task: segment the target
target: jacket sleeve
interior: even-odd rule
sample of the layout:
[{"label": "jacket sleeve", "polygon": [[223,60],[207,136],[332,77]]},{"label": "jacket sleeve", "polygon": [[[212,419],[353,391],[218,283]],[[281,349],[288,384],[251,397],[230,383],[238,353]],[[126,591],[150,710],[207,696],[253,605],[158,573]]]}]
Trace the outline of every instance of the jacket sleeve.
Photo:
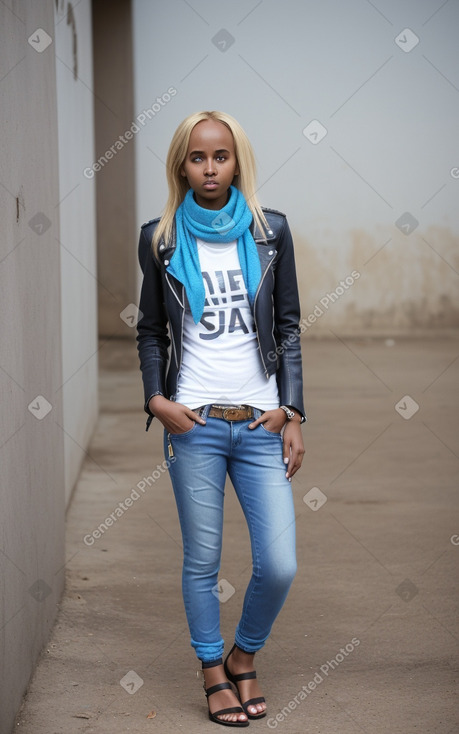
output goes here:
[{"label": "jacket sleeve", "polygon": [[302,365],[299,320],[300,322],[300,307],[292,235],[287,221],[284,217],[284,224],[279,237],[278,250],[273,297],[274,301],[275,335],[277,347],[276,351],[279,356],[279,367],[277,373],[277,382],[281,404],[295,408],[301,415],[303,423],[306,419],[303,401],[303,388]]},{"label": "jacket sleeve", "polygon": [[[153,415],[148,407],[149,400],[156,394],[166,395],[166,370],[168,362],[168,349],[170,342],[168,335],[166,310],[164,304],[163,292],[160,268],[153,256],[150,238],[146,234],[146,228],[141,228],[138,250],[139,263],[143,273],[143,279],[139,307],[139,318],[137,324],[137,344],[144,389],[144,409],[150,417],[147,423],[147,431]],[[147,228],[150,233],[152,228]]]}]

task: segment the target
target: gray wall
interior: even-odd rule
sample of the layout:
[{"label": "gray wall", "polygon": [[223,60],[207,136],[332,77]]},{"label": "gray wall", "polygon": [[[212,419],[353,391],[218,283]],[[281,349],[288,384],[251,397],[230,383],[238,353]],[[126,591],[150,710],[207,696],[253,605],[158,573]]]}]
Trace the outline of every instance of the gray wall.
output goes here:
[{"label": "gray wall", "polygon": [[40,651],[47,641],[64,585],[65,562],[64,543],[66,492],[70,494],[97,415],[97,381],[95,291],[95,213],[93,185],[83,178],[82,164],[76,177],[76,158],[93,150],[92,89],[84,88],[91,76],[91,60],[79,57],[79,70],[86,77],[74,79],[74,51],[87,52],[91,45],[90,3],[80,3],[70,24],[68,0],[25,0],[21,3],[0,3],[1,55],[0,158],[0,305],[2,320],[0,351],[0,388],[1,392],[0,437],[1,486],[0,497],[0,734],[8,734]]},{"label": "gray wall", "polygon": [[97,297],[98,275],[97,271],[95,179],[89,179],[82,174],[85,163],[94,159],[94,114],[92,38],[91,27],[91,3],[87,0],[79,3],[60,0],[55,16],[55,39],[58,126],[59,200],[58,208],[60,221],[59,242],[61,273],[62,374],[62,386],[64,421],[65,479],[66,505],[76,480],[98,416],[97,377],[98,371]]},{"label": "gray wall", "polygon": [[[286,211],[295,239],[304,318],[314,314],[307,328],[308,335],[367,331],[412,333],[418,329],[458,326],[459,308],[456,290],[459,261],[459,236],[457,124],[459,113],[459,76],[457,57],[458,3],[423,0],[367,2],[363,0],[297,0],[218,3],[205,0],[195,4],[175,0],[165,3],[134,0],[135,104],[136,116],[156,104],[155,114],[143,124],[135,138],[137,160],[138,224],[160,214],[166,198],[164,161],[172,133],[184,116],[201,109],[223,109],[241,121],[254,145],[259,165],[259,196],[263,205]],[[324,137],[316,134],[314,119],[328,131]],[[164,104],[170,86],[177,92]]]}]

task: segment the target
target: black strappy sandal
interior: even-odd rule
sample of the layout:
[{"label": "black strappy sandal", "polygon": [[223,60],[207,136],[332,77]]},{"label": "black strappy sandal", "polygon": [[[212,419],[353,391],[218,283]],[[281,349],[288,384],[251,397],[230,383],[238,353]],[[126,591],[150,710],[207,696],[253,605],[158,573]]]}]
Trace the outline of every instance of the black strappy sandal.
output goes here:
[{"label": "black strappy sandal", "polygon": [[[237,646],[236,642],[225,659],[224,666],[224,670],[227,677],[236,687],[240,698],[239,689],[237,685],[238,681],[253,679],[257,678],[255,671],[234,675],[229,671],[227,662],[229,657]],[[256,697],[243,702],[241,700],[241,705],[245,714],[251,719],[260,719],[266,716],[266,710],[257,714],[253,714],[248,711],[248,706],[255,705],[261,703],[265,703],[265,697]]]},{"label": "black strappy sandal", "polygon": [[[246,727],[249,725],[249,721],[228,721],[218,718],[221,715],[234,713],[239,714],[244,713],[248,716],[241,706],[236,706],[219,710],[213,713],[209,710],[209,719],[213,722],[217,723],[221,725],[236,727]],[[203,683],[205,693],[207,700],[213,694],[221,690],[230,689],[232,690],[232,685],[226,681],[210,687],[208,690]],[[202,666],[203,670],[210,667],[215,667],[222,664],[222,658],[209,664],[203,662]]]}]

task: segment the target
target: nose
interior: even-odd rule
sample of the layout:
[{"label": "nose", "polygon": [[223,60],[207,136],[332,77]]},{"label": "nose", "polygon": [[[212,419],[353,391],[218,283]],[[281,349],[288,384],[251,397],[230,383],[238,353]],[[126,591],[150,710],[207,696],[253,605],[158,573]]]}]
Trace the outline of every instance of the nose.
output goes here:
[{"label": "nose", "polygon": [[204,171],[205,175],[215,175],[216,171],[215,168],[215,164],[213,158],[211,157],[206,160],[205,169]]}]

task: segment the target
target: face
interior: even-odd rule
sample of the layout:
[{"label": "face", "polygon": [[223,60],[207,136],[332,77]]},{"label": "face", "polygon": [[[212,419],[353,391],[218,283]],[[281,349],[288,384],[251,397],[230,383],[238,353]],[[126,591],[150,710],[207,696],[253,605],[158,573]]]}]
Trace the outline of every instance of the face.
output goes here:
[{"label": "face", "polygon": [[228,127],[219,121],[209,120],[203,120],[195,125],[191,134],[186,157],[181,170],[181,175],[187,179],[189,186],[193,189],[196,202],[203,208],[218,210],[225,206],[228,200],[228,190],[239,170],[234,149],[234,142],[232,134]]}]

